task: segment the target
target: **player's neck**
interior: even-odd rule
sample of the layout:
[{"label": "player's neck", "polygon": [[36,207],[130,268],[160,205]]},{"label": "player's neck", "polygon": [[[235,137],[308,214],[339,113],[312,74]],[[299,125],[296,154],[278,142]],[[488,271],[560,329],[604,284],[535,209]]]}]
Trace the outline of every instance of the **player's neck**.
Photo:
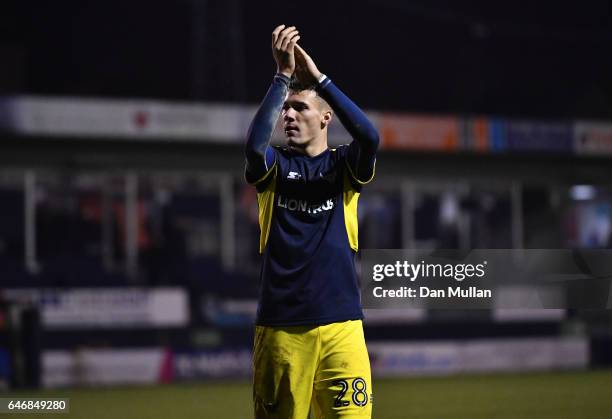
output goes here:
[{"label": "player's neck", "polygon": [[309,143],[298,146],[294,144],[289,144],[290,148],[294,151],[305,155],[309,157],[314,157],[324,152],[328,149],[327,139],[326,135],[325,135],[308,142]]}]

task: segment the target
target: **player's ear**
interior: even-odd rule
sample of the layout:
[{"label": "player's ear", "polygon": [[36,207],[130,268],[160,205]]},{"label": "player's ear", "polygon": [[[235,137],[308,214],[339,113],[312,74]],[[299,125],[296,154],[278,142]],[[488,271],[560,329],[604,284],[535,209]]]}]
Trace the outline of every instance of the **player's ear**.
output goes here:
[{"label": "player's ear", "polygon": [[331,122],[333,114],[333,112],[329,110],[323,112],[321,124],[321,129],[323,129],[328,126]]}]

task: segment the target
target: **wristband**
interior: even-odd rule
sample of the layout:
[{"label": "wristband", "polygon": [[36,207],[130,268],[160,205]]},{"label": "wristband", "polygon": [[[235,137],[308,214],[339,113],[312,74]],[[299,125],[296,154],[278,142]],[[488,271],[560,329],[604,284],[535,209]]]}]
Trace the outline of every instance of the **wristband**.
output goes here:
[{"label": "wristband", "polygon": [[321,75],[318,79],[317,90],[321,89],[327,86],[331,81],[325,74],[321,74]]}]

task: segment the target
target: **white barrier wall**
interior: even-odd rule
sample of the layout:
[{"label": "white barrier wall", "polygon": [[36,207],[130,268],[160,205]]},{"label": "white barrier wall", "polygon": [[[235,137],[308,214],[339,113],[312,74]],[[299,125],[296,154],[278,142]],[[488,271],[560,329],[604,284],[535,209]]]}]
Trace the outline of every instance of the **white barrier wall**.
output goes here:
[{"label": "white barrier wall", "polygon": [[3,293],[8,300],[24,301],[36,304],[40,309],[43,326],[49,330],[57,330],[94,328],[173,327],[185,327],[189,322],[188,294],[184,289],[176,287],[158,288],[145,288],[125,287],[121,288],[48,289],[8,289]]},{"label": "white barrier wall", "polygon": [[490,339],[463,341],[396,343],[392,342],[380,343],[369,343],[369,348],[373,374],[380,376],[435,375],[444,375],[460,373],[545,371],[549,370],[584,369],[589,365],[589,344],[587,339],[582,337],[544,337],[538,338]]}]

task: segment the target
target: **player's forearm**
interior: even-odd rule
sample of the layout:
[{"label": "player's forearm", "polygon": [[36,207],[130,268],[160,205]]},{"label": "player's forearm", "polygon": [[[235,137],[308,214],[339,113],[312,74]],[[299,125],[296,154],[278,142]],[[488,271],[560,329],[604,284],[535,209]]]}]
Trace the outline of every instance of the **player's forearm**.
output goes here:
[{"label": "player's forearm", "polygon": [[328,102],[343,125],[349,133],[358,143],[363,152],[367,154],[372,154],[376,152],[379,144],[379,136],[376,129],[361,109],[339,89],[332,83],[330,79],[326,78],[318,89],[320,96]]},{"label": "player's forearm", "polygon": [[245,153],[247,164],[247,169],[254,174],[263,174],[267,171],[268,167],[266,160],[266,153],[277,121],[287,94],[289,82],[289,78],[283,75],[276,74],[274,78],[272,84],[262,102],[254,117],[249,129],[245,149]]}]

